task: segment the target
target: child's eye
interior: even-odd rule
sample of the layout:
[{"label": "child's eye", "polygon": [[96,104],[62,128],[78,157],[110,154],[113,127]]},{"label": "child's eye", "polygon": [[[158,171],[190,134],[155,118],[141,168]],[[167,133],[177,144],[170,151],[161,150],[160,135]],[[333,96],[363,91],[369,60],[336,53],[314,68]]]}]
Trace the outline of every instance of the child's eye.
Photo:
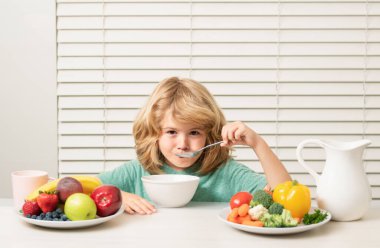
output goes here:
[{"label": "child's eye", "polygon": [[166,132],[167,134],[171,135],[175,135],[177,132],[174,130],[170,130]]},{"label": "child's eye", "polygon": [[198,131],[194,130],[190,132],[190,135],[198,135],[201,133]]}]

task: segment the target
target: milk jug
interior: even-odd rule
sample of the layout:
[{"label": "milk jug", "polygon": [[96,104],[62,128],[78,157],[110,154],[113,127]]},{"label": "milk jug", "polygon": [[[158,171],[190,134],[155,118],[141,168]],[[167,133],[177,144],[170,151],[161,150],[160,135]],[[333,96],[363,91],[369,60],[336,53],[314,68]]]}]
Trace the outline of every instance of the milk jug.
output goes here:
[{"label": "milk jug", "polygon": [[[316,182],[317,203],[319,208],[329,211],[332,215],[332,219],[338,221],[351,221],[359,219],[367,212],[371,199],[371,189],[364,168],[362,159],[363,151],[371,142],[370,140],[359,140],[351,142],[325,141],[317,139],[309,139],[303,141],[298,145],[296,153],[299,163],[312,175]],[[324,148],[326,155],[326,161],[321,175],[317,174],[310,166],[305,163],[302,154],[302,149],[308,144],[315,144]]]}]

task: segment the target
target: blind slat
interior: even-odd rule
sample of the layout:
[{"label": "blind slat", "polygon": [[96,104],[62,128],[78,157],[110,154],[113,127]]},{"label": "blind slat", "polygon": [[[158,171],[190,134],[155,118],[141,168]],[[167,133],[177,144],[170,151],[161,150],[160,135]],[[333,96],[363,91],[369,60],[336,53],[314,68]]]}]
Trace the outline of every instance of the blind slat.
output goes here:
[{"label": "blind slat", "polygon": [[[242,3],[198,3],[194,1],[192,11],[192,15],[278,15],[277,2],[270,2],[266,3],[262,2]],[[318,3],[314,2],[306,3],[287,3],[281,3],[281,14],[286,15],[366,15],[365,5],[361,3],[334,2],[328,3]],[[190,10],[188,1],[181,3],[165,3],[167,2],[157,3],[107,3],[105,15],[190,15]],[[57,16],[84,15],[102,15],[102,7],[101,3],[58,3]],[[380,10],[379,3],[371,3],[370,14],[380,14]]]},{"label": "blind slat", "polygon": [[[380,56],[373,57],[366,59],[362,57],[350,57],[346,56],[336,57],[306,57],[283,57],[278,61],[276,57],[198,57],[192,58],[192,69],[250,69],[254,70],[263,69],[275,69],[278,67],[282,69],[311,69],[362,69],[366,65],[368,69],[380,69]],[[188,56],[178,57],[162,57],[110,57],[104,59],[104,66],[107,70],[111,69],[120,69],[124,70],[133,69],[186,69],[190,67],[190,61]],[[58,69],[103,69],[103,57],[77,57],[73,58],[65,57],[58,59]]]},{"label": "blind slat", "polygon": [[[152,42],[153,40],[156,42],[189,42],[191,37],[192,42],[239,42],[243,41],[248,42],[278,42],[278,30],[272,30],[192,30],[172,30],[168,29],[166,30],[107,30],[105,34],[105,42]],[[340,42],[344,43],[355,42],[365,42],[366,30],[282,30],[280,42]],[[85,42],[89,43],[94,42],[103,42],[103,30],[60,30],[57,37],[57,42]],[[380,35],[378,30],[368,30],[367,42],[380,42]],[[189,36],[192,32],[192,37]]]},{"label": "blind slat", "polygon": [[[80,109],[87,108],[141,108],[147,100],[148,96],[107,96],[105,102],[103,96],[75,97],[68,96],[63,98],[63,96],[59,98],[58,107],[61,108]],[[363,108],[363,96],[279,96],[281,108],[323,108]],[[221,108],[241,108],[245,109],[254,108],[277,108],[277,101],[276,96],[261,96],[215,96],[215,98]],[[374,96],[368,96],[366,99],[366,108],[380,108],[380,97]]]},{"label": "blind slat", "polygon": [[[235,16],[231,17],[225,16],[221,17],[217,16],[210,16],[206,17],[196,16],[191,20],[186,16],[155,16],[151,17],[147,16],[140,17],[132,16],[120,16],[116,17],[108,16],[105,19],[105,29],[191,29],[189,28],[198,29],[278,29],[278,17],[274,16]],[[303,16],[299,17],[287,16],[281,16],[281,29],[366,29],[366,16]],[[103,29],[103,17],[98,16],[94,17],[76,17],[58,17],[57,29]],[[375,16],[369,18],[368,28],[372,29],[376,28],[380,28],[380,17]]]},{"label": "blind slat", "polygon": [[[59,143],[59,147],[64,148],[100,148],[104,147],[109,148],[134,148],[134,140],[132,135],[111,135],[108,131],[106,140],[103,137],[103,133],[100,135],[69,135],[61,136]],[[297,147],[298,144],[305,139],[310,138],[310,135],[305,134],[303,135],[291,135],[293,136],[286,135],[282,135],[276,138],[276,135],[262,135],[262,136],[272,148],[282,148]],[[326,140],[332,140],[337,138],[342,141],[349,141],[357,139],[360,139],[360,135],[359,134],[355,135],[348,135],[343,138],[332,135],[319,135],[318,138]],[[371,140],[375,145],[380,141],[380,135],[366,135],[366,138]]]},{"label": "blind slat", "polygon": [[[297,83],[286,83],[280,82],[279,95],[304,96],[318,96],[322,95],[329,96],[361,96],[363,93],[363,86],[361,82],[353,83]],[[203,83],[214,95],[224,95],[230,96],[239,95],[248,95],[252,96],[267,95],[275,95],[275,83],[236,83],[232,82],[223,84],[211,83]],[[107,94],[112,95],[128,95],[132,96],[137,95],[147,95],[147,92],[151,92],[154,87],[154,83],[143,83],[139,84],[127,83],[107,83]],[[100,83],[95,84],[89,83],[84,84],[78,83],[72,83],[68,84],[60,84],[58,88],[58,96],[70,95],[72,96],[79,95],[99,95],[103,96],[105,93]],[[367,84],[367,90],[366,94],[369,96],[378,96],[380,93],[380,83]],[[174,74],[166,74],[170,76]]]},{"label": "blind slat", "polygon": [[[360,43],[305,43],[301,44],[295,43],[281,43],[281,48],[279,52],[276,43],[213,43],[215,44],[196,43],[192,44],[192,53],[193,57],[200,56],[277,56],[278,52],[283,56],[363,56],[366,49],[365,45]],[[190,44],[181,43],[106,43],[104,47],[105,49],[104,54],[107,56],[189,56],[190,52]],[[85,44],[77,43],[61,43],[58,47],[58,56],[102,56],[103,52],[103,45],[89,43]],[[380,55],[380,43],[371,43],[367,45],[367,55],[371,56],[376,55]]]},{"label": "blind slat", "polygon": [[[311,122],[281,122],[278,128],[279,135],[293,135],[304,134],[305,138],[313,136],[314,138],[325,137],[322,135],[336,135],[335,137],[339,139],[345,139],[352,140],[359,137],[350,137],[350,135],[355,134],[361,136],[362,132],[363,124],[361,121],[357,122]],[[59,124],[59,134],[69,134],[104,134],[104,122],[70,122],[64,122]],[[132,134],[132,121],[128,122],[112,122],[106,121],[107,133],[112,134]],[[272,122],[264,122],[250,121],[245,123],[252,128],[263,135],[276,134],[276,125]],[[365,125],[367,135],[375,134],[374,135],[380,134],[380,123],[376,122],[370,122]]]}]

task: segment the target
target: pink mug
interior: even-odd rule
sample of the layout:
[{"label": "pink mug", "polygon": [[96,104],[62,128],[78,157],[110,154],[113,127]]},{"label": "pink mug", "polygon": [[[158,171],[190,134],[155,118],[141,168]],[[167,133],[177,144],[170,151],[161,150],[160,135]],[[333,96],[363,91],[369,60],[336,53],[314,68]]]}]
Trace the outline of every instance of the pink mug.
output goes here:
[{"label": "pink mug", "polygon": [[15,171],[11,173],[12,180],[13,198],[14,206],[17,211],[21,210],[27,196],[36,189],[49,181],[49,177],[47,171],[31,170],[24,170],[20,171]]}]

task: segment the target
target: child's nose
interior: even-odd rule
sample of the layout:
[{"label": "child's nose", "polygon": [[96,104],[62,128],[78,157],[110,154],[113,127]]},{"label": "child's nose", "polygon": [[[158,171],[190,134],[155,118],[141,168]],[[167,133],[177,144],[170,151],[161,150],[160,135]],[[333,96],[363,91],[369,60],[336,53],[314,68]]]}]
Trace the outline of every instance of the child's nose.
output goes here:
[{"label": "child's nose", "polygon": [[188,139],[186,135],[179,135],[177,141],[177,148],[181,150],[184,150],[185,151],[189,149],[188,143]]}]

